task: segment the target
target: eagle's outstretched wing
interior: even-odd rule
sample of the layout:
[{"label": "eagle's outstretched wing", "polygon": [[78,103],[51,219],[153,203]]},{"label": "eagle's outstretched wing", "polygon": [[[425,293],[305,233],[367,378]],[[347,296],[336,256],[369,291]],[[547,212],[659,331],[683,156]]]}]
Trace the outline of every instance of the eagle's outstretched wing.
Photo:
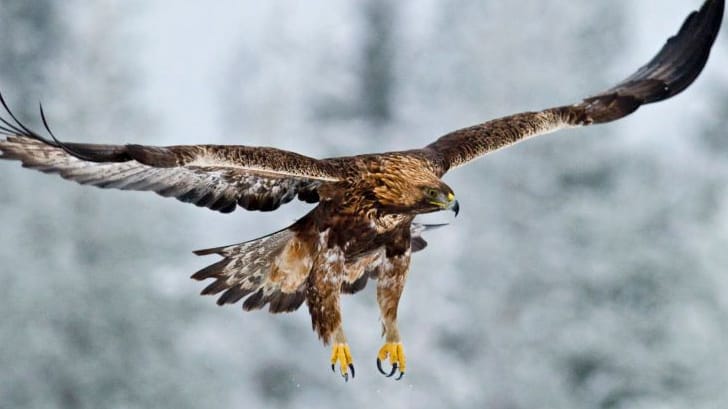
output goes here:
[{"label": "eagle's outstretched wing", "polygon": [[10,117],[5,119],[0,116],[0,133],[8,137],[0,142],[0,159],[19,160],[26,167],[49,173],[56,173],[65,178],[83,184],[128,190],[153,191],[165,197],[171,197],[225,213],[233,211],[238,205],[249,210],[273,210],[296,197],[309,202],[318,201],[317,189],[322,183],[338,181],[337,176],[329,163],[287,151],[264,147],[212,145],[193,145],[160,147],[137,145],[109,145],[69,143],[47,140],[18,122],[0,95],[0,101]]},{"label": "eagle's outstretched wing", "polygon": [[667,99],[679,93],[692,83],[705,66],[710,50],[719,30],[724,12],[724,0],[706,0],[700,10],[690,14],[676,35],[670,38],[654,58],[626,79],[610,89],[572,105],[553,108],[537,112],[526,112],[498,119],[455,131],[443,136],[425,148],[433,159],[439,162],[443,173],[449,169],[459,166],[488,153],[503,148],[530,137],[555,131],[564,128],[609,122],[623,117],[635,111],[642,105]]}]

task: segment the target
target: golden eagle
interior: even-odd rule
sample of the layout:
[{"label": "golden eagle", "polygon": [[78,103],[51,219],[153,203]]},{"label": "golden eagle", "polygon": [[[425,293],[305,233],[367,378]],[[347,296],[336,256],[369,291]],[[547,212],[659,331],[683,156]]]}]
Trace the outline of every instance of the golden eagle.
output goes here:
[{"label": "golden eagle", "polygon": [[[293,311],[306,301],[314,329],[325,345],[333,341],[331,368],[338,366],[343,377],[355,376],[353,362],[343,328],[339,301],[341,293],[354,293],[364,288],[370,278],[376,281],[377,300],[381,311],[385,342],[377,356],[377,366],[384,375],[405,374],[406,361],[397,325],[397,307],[404,287],[412,253],[426,247],[422,235],[428,226],[412,222],[416,215],[443,210],[459,211],[453,190],[440,179],[448,171],[488,153],[534,136],[562,129],[609,122],[626,116],[642,105],[667,99],[687,88],[703,69],[721,24],[725,0],[706,0],[700,9],[690,14],[677,34],[670,39],[652,60],[614,87],[573,104],[496,119],[449,133],[421,149],[321,159],[268,147],[202,145],[161,147],[137,145],[109,145],[60,142],[50,131],[41,107],[41,118],[51,139],[41,136],[18,121],[0,95],[7,117],[0,117],[0,132],[8,137],[0,142],[0,159],[19,160],[24,167],[57,174],[66,179],[103,188],[150,191],[224,213],[240,207],[249,210],[272,211],[295,198],[319,205],[287,228],[252,241],[197,251],[198,255],[218,254],[222,259],[192,275],[195,280],[213,279],[201,294],[219,294],[218,305],[241,302],[244,311],[266,307],[273,313]],[[382,361],[388,360],[392,366],[389,372],[382,370]]]}]

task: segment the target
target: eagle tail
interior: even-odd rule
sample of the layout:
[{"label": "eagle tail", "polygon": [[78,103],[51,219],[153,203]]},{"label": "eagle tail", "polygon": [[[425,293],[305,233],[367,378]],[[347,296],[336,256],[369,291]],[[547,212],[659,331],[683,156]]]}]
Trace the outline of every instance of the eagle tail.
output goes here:
[{"label": "eagle tail", "polygon": [[[211,278],[216,279],[201,291],[201,295],[212,295],[222,293],[217,301],[217,305],[234,304],[247,296],[242,306],[244,310],[260,309],[269,303],[269,311],[274,313],[295,311],[305,300],[306,281],[310,268],[306,269],[306,260],[312,259],[306,250],[301,248],[301,243],[291,229],[287,228],[260,238],[237,244],[194,251],[198,255],[219,254],[223,259],[196,272],[190,277],[199,281]],[[291,257],[297,257],[299,262],[292,262]]]}]

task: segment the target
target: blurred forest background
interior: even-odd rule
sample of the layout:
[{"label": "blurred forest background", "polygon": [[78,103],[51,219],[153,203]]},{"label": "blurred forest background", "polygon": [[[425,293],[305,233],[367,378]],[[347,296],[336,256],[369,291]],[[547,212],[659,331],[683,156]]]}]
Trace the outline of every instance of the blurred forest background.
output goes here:
[{"label": "blurred forest background", "polygon": [[[190,250],[240,242],[282,228],[305,213],[308,205],[294,202],[271,214],[237,212],[225,216],[150,194],[98,190],[22,169],[15,163],[0,163],[0,408],[405,407],[432,408],[715,408],[728,406],[728,140],[728,34],[724,28],[703,76],[686,93],[611,125],[557,133],[497,153],[445,176],[460,198],[462,213],[449,227],[428,233],[429,248],[416,256],[399,313],[409,366],[408,374],[399,384],[376,373],[375,354],[382,341],[373,287],[344,301],[344,320],[357,367],[357,379],[346,384],[328,368],[329,351],[314,337],[306,310],[278,316],[215,306],[214,298],[197,296],[203,285],[187,277],[214,259],[195,257]],[[36,105],[41,99],[57,136],[70,141],[153,144],[210,143],[269,145],[320,157],[423,146],[445,132],[509,113],[573,102],[616,82],[647,61],[701,1],[673,0],[548,1],[410,0],[217,2],[0,0],[0,88],[22,119],[40,128]]]}]

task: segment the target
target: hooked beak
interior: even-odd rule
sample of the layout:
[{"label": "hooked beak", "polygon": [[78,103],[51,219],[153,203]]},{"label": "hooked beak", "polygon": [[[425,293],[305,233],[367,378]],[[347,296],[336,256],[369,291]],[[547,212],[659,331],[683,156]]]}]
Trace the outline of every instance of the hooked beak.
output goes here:
[{"label": "hooked beak", "polygon": [[447,204],[445,207],[446,210],[450,210],[454,212],[455,216],[456,218],[459,212],[459,203],[455,198],[454,194],[450,192],[447,196]]},{"label": "hooked beak", "polygon": [[450,202],[446,209],[453,211],[455,214],[455,216],[456,218],[459,212],[459,202],[456,200],[454,200]]}]

